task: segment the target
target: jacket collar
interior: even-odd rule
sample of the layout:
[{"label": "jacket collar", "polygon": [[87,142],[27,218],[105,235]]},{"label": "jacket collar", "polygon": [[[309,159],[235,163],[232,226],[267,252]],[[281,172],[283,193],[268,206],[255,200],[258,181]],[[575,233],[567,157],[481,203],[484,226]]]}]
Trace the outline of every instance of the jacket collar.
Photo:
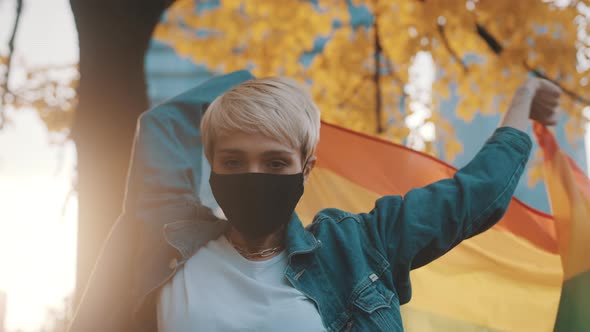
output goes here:
[{"label": "jacket collar", "polygon": [[287,226],[286,235],[286,241],[285,243],[287,252],[289,259],[295,255],[309,253],[313,251],[319,247],[321,243],[316,238],[310,231],[304,228],[296,213],[293,214]]},{"label": "jacket collar", "polygon": [[[177,249],[184,258],[188,258],[197,250],[207,242],[218,237],[226,231],[229,226],[228,221],[211,218],[205,218],[205,220],[181,220],[164,225],[164,231],[166,239],[170,245]],[[289,259],[295,255],[309,253],[318,248],[321,244],[311,232],[302,226],[302,222],[294,212],[287,226],[286,233],[285,246]]]}]

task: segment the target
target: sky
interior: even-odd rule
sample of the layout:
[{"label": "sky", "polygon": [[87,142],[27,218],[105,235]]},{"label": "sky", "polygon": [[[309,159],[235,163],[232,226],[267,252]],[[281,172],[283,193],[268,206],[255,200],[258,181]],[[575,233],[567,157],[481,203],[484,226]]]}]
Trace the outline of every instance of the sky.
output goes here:
[{"label": "sky", "polygon": [[[61,146],[49,145],[47,129],[33,109],[15,111],[7,108],[8,117],[13,121],[0,131],[0,291],[7,294],[6,330],[38,331],[46,321],[46,315],[50,309],[60,314],[64,312],[64,299],[74,288],[77,202],[75,195],[68,197],[75,172],[75,148],[71,142]],[[15,60],[14,84],[23,79],[23,73],[17,69],[25,65],[32,67],[54,64],[69,64],[78,62],[77,35],[67,0],[25,0],[15,50]],[[0,52],[6,55],[6,46],[12,27],[15,9],[15,0],[1,0],[0,5]]]}]

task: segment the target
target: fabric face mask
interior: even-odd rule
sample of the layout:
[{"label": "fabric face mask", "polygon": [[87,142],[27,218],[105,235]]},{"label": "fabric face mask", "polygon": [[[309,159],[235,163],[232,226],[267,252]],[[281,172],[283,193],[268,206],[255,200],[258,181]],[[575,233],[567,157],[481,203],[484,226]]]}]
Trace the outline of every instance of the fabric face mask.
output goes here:
[{"label": "fabric face mask", "polygon": [[231,224],[240,232],[246,236],[253,238],[258,238],[275,232],[282,226],[288,223],[294,210],[304,191],[304,177],[302,173],[286,175],[259,173],[223,174],[211,172],[210,183],[213,195]]}]

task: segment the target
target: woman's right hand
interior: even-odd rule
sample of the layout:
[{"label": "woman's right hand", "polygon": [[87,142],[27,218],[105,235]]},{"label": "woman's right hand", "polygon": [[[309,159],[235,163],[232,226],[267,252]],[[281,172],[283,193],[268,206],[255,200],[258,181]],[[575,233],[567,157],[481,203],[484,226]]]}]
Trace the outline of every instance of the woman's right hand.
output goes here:
[{"label": "woman's right hand", "polygon": [[513,97],[512,101],[503,121],[501,126],[509,126],[520,130],[525,131],[528,125],[530,119],[537,121],[544,125],[555,125],[557,121],[559,106],[559,99],[562,93],[561,89],[550,81],[539,78],[530,78],[522,85],[517,90]]}]

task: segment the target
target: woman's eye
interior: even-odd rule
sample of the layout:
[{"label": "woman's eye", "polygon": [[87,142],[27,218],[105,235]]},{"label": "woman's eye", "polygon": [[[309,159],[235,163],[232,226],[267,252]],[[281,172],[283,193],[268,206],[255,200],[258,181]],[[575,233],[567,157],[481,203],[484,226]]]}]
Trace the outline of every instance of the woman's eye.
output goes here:
[{"label": "woman's eye", "polygon": [[223,163],[224,167],[229,168],[237,168],[241,166],[241,162],[238,160],[225,160]]},{"label": "woman's eye", "polygon": [[282,161],[271,161],[270,163],[270,167],[274,169],[279,169],[287,167],[289,165],[286,162]]}]

